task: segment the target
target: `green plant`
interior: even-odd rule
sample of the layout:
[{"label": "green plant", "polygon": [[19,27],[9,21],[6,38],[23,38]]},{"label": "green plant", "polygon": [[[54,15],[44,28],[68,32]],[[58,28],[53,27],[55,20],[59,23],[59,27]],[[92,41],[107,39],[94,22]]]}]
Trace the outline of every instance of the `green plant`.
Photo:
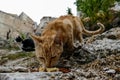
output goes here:
[{"label": "green plant", "polygon": [[84,16],[89,16],[94,15],[91,13],[99,13],[97,12],[102,11],[107,12],[109,8],[113,6],[115,1],[116,0],[77,0],[75,4],[77,5],[77,11],[81,11],[86,15]]},{"label": "green plant", "polygon": [[[104,24],[106,28],[107,31],[109,29],[115,26],[113,25],[111,25],[113,21],[116,17],[116,15],[120,15],[119,14],[117,11],[117,13],[109,8],[113,7],[115,4],[113,4],[117,1],[119,4],[120,0],[76,0],[75,5],[76,3],[78,13],[79,11],[82,12],[82,16],[81,17],[85,26],[90,26],[90,29],[93,30],[97,28],[96,26],[96,22],[100,22]],[[85,18],[88,17],[90,18],[90,21],[86,23],[85,21],[84,23],[84,18]],[[118,17],[120,16],[117,16]]]},{"label": "green plant", "polygon": [[70,9],[68,6],[67,13],[68,15],[72,15],[71,7]]},{"label": "green plant", "polygon": [[17,31],[19,34],[19,35],[23,40],[27,38],[27,35],[26,34],[21,32],[17,30]]},{"label": "green plant", "polygon": [[3,59],[6,58],[9,60],[13,60],[21,58],[30,57],[35,57],[35,54],[29,52],[29,53],[24,52],[20,52],[20,53],[13,54],[9,54],[5,56],[0,57]]},{"label": "green plant", "polygon": [[35,57],[35,54],[31,52],[18,52],[14,54],[10,54],[2,55],[0,58],[0,65],[1,65],[7,62],[7,61],[16,60],[22,58],[26,58],[26,59]]}]

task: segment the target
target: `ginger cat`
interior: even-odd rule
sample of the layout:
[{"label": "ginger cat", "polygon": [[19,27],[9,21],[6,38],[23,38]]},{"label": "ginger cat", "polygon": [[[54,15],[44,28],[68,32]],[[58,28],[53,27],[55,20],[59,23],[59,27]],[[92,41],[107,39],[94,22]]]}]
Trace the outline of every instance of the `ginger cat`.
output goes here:
[{"label": "ginger cat", "polygon": [[42,36],[31,35],[32,39],[34,40],[35,46],[36,55],[38,59],[42,64],[42,66],[43,68],[52,67],[56,65],[63,51],[63,47],[64,45],[68,45],[68,47],[71,51],[72,50],[74,49],[73,42],[74,44],[74,40],[79,40],[80,43],[83,43],[83,39],[82,34],[84,34],[93,35],[98,34],[104,31],[104,25],[100,23],[96,23],[101,27],[97,30],[95,31],[89,31],[85,29],[83,24],[79,18],[71,15],[65,15],[67,16],[62,16],[58,18],[53,21],[49,22],[43,31],[41,35]]}]

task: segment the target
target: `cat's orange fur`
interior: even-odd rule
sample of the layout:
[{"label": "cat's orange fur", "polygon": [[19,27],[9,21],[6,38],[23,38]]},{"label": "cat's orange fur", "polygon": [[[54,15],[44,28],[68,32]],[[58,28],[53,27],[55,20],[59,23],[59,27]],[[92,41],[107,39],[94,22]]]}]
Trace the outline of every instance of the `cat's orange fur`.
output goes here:
[{"label": "cat's orange fur", "polygon": [[80,44],[81,42],[82,44],[83,40],[82,34],[86,34],[91,35],[98,34],[104,31],[104,26],[100,23],[97,24],[101,27],[98,30],[94,31],[89,31],[85,29],[83,24],[79,18],[74,16],[68,15],[65,16],[62,16],[53,21],[48,23],[41,35],[42,36],[31,35],[31,36],[35,43],[35,47],[36,55],[38,59],[42,64],[42,65],[44,68],[51,67],[57,64],[58,61],[63,51],[63,47],[64,45],[68,45],[68,47],[71,51],[72,50],[74,46],[73,47],[74,40],[79,40]]}]

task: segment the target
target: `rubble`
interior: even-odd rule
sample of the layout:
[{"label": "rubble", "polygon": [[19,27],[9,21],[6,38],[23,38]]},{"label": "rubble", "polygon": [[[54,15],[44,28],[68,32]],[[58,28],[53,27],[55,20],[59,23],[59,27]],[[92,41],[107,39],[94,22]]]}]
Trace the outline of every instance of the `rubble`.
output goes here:
[{"label": "rubble", "polygon": [[[93,42],[86,44],[82,47],[76,46],[76,51],[74,51],[74,55],[73,55],[68,59],[66,59],[63,57],[62,56],[59,62],[59,65],[65,66],[67,68],[68,66],[70,70],[65,73],[61,72],[62,71],[54,72],[38,72],[37,68],[38,68],[40,64],[38,64],[35,57],[30,58],[30,57],[15,60],[11,61],[7,61],[3,64],[1,65],[4,65],[4,68],[1,68],[2,72],[7,72],[5,73],[0,73],[0,80],[38,80],[42,79],[47,80],[111,80],[119,80],[120,78],[119,73],[120,75],[120,41],[117,35],[116,30],[117,29],[118,31],[117,31],[119,34],[119,29],[118,28],[114,28],[100,35],[96,35],[95,39]],[[107,36],[112,34],[115,32],[116,39],[112,39],[107,37]],[[5,55],[4,52],[6,53],[6,51],[2,50],[1,51],[2,55]],[[24,54],[28,54],[29,56],[29,52]],[[14,67],[9,67],[11,65]],[[18,53],[13,53],[16,54],[20,54]],[[10,54],[12,53],[10,52],[9,52]],[[13,72],[15,73],[10,73]],[[21,60],[23,59],[23,61]],[[6,68],[8,69],[5,69]]]},{"label": "rubble", "polygon": [[[120,78],[120,28],[118,27],[107,31],[101,34],[96,35],[85,39],[86,43],[90,38],[90,43],[87,43],[82,46],[76,45],[76,48],[73,55],[71,55],[69,59],[66,59],[63,55],[59,61],[59,65],[66,68],[70,68],[68,72],[67,69],[63,69],[65,70],[65,73],[61,72],[62,71],[52,72],[38,72],[37,68],[38,69],[40,65],[37,60],[35,56],[34,51],[32,52],[25,52],[17,50],[1,49],[0,50],[0,80],[119,80]],[[47,23],[48,22],[55,19],[56,18],[48,17],[44,17],[41,19],[41,23],[38,25],[23,12],[19,16],[14,14],[11,14],[0,11],[0,32],[1,30],[0,39],[0,48],[3,46],[7,43],[6,40],[7,39],[10,37],[15,37],[17,36],[16,33],[19,34],[19,30],[25,34],[30,32],[30,33],[35,31],[37,33],[41,33],[42,31],[43,25],[44,27]],[[38,30],[33,30],[36,29]],[[12,57],[15,56],[17,57]]]}]

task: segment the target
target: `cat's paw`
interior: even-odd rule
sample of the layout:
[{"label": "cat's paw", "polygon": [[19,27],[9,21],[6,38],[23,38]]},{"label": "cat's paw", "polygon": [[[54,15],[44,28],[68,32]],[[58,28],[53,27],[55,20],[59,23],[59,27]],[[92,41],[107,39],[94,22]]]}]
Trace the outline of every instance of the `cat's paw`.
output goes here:
[{"label": "cat's paw", "polygon": [[44,68],[40,67],[39,70],[39,72],[55,72],[59,71],[59,68],[54,67],[56,68]]},{"label": "cat's paw", "polygon": [[43,72],[46,71],[46,68],[40,67],[39,70],[39,72]]}]

